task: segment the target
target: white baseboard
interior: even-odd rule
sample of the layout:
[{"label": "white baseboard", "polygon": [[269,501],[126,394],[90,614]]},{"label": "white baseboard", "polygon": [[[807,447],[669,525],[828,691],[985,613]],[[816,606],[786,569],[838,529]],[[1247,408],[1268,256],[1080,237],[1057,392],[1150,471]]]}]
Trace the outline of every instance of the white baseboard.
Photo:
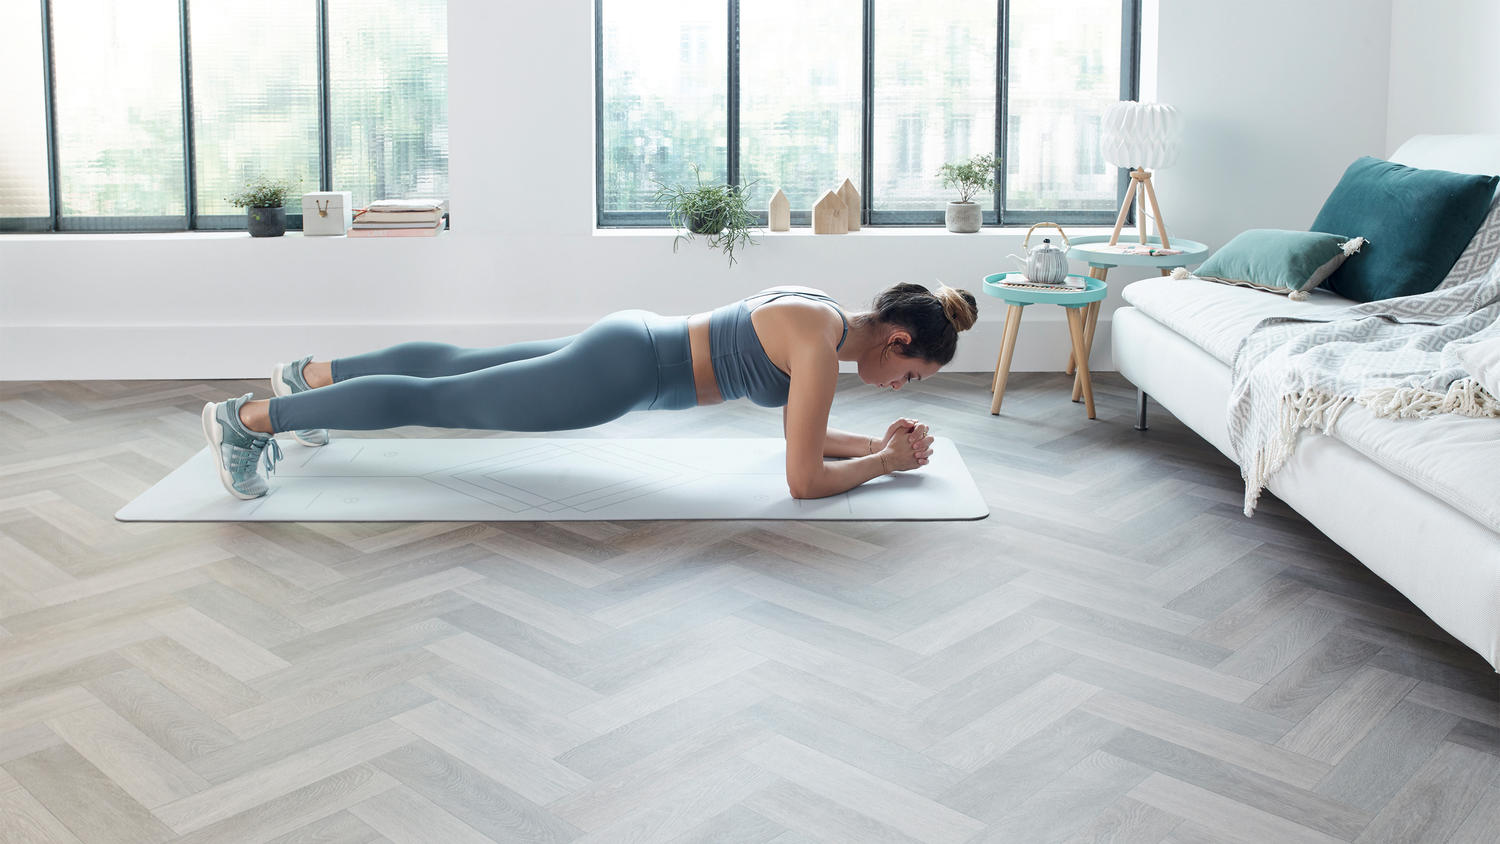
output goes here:
[{"label": "white baseboard", "polygon": [[[574,334],[587,326],[582,323],[262,325],[0,326],[0,381],[267,378],[273,364],[312,354],[322,359],[353,354],[412,340],[430,340],[479,347]],[[1011,366],[1013,372],[1062,370],[1069,352],[1068,330],[1060,309],[1027,308]],[[982,322],[961,335],[957,353],[947,372],[992,372],[996,366],[1004,322]],[[1093,370],[1110,370],[1110,322],[1105,314],[1098,323],[1091,361]],[[854,363],[843,363],[844,371],[854,371]]]}]

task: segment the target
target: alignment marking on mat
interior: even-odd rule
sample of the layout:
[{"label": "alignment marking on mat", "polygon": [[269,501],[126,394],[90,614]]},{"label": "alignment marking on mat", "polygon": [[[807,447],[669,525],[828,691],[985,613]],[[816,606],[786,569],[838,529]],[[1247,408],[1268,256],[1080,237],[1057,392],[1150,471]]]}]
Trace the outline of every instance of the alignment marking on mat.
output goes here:
[{"label": "alignment marking on mat", "polygon": [[[661,486],[662,478],[637,478],[623,479],[576,491],[564,497],[549,496],[501,477],[503,473],[514,471],[514,465],[501,469],[492,469],[481,472],[471,472],[457,479],[479,486],[496,495],[506,495],[502,490],[514,491],[515,497],[532,500],[537,508],[550,512],[555,512],[562,508],[586,510],[582,503],[618,497],[639,491],[642,487]],[[581,453],[564,452],[565,458],[584,459],[583,466],[596,466],[602,463],[609,463],[638,471],[641,467],[613,461],[599,461]],[[477,473],[485,484],[470,479]]]},{"label": "alignment marking on mat", "polygon": [[[535,508],[539,505],[514,498],[492,489],[458,477],[445,477],[441,478],[426,478],[427,482],[466,496],[475,500],[516,513]],[[472,492],[464,487],[471,487],[478,492]],[[545,503],[546,500],[534,497],[538,501]]]},{"label": "alignment marking on mat", "polygon": [[703,472],[700,468],[691,464],[683,463],[638,449],[632,449],[629,445],[620,444],[608,450],[596,444],[576,448],[577,453],[603,457],[630,468],[630,464],[622,463],[614,459],[616,455],[609,452],[629,452],[636,455],[643,460],[648,460],[669,465],[673,468],[698,473]]},{"label": "alignment marking on mat", "polygon": [[460,468],[480,464],[518,467],[532,465],[539,462],[570,454],[572,452],[549,445],[527,447],[510,453],[497,455],[446,468],[440,471],[451,473]]}]

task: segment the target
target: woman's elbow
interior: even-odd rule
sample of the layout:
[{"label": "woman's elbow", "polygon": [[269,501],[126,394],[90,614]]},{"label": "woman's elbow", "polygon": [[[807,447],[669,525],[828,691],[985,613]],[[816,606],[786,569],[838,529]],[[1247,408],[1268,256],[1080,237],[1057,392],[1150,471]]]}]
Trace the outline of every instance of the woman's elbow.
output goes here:
[{"label": "woman's elbow", "polygon": [[802,500],[823,497],[823,493],[819,491],[817,483],[814,478],[795,476],[788,476],[787,480],[789,492],[792,498]]}]

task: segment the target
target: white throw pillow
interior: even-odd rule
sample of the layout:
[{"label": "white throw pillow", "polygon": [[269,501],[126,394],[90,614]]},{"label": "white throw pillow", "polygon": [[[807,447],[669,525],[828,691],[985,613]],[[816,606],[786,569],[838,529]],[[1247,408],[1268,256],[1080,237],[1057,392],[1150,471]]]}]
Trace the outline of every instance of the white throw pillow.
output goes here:
[{"label": "white throw pillow", "polygon": [[1475,343],[1462,345],[1456,349],[1456,355],[1463,366],[1492,397],[1500,398],[1500,337]]},{"label": "white throw pillow", "polygon": [[1469,281],[1486,273],[1495,262],[1500,259],[1500,194],[1496,196],[1487,214],[1467,246],[1444,279],[1436,289],[1443,289]]}]

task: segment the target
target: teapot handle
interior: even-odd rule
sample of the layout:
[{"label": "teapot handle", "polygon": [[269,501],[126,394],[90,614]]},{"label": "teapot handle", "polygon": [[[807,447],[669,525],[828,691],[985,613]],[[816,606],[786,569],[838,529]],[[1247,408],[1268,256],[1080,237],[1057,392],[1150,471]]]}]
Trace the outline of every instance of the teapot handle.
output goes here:
[{"label": "teapot handle", "polygon": [[1051,226],[1056,228],[1061,236],[1066,247],[1071,248],[1070,241],[1060,225],[1054,222],[1040,222],[1031,226],[1023,242],[1023,249],[1029,249],[1029,239],[1033,231],[1040,226]]}]

